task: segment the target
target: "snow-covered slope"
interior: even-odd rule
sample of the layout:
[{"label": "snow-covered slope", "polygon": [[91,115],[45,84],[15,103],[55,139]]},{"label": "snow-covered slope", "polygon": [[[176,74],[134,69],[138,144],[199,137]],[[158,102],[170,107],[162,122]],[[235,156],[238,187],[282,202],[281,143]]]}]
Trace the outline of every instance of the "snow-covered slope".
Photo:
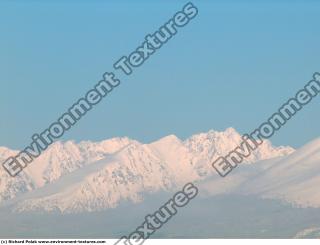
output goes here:
[{"label": "snow-covered slope", "polygon": [[[210,175],[212,170],[211,163],[215,160],[220,156],[225,156],[232,150],[240,145],[242,141],[242,137],[236,130],[232,128],[228,128],[223,132],[214,131],[212,130],[207,133],[203,133],[195,135],[185,141],[184,144],[190,151],[193,155],[192,162],[197,163],[197,172],[202,176],[206,176]],[[254,151],[252,153],[248,158],[244,159],[244,163],[251,163],[266,159],[268,159],[287,155],[293,152],[293,148],[289,147],[279,146],[281,147],[273,147],[270,141],[266,140]]]},{"label": "snow-covered slope", "polygon": [[[72,141],[68,141],[64,143],[58,141],[50,146],[40,157],[36,159],[22,172],[17,176],[13,178],[9,176],[1,166],[0,169],[0,201],[13,198],[22,193],[39,188],[58,179],[63,176],[83,167],[83,166],[104,158],[109,154],[113,153],[125,146],[133,142],[127,138],[116,138],[96,143],[90,142],[81,142],[77,144]],[[10,156],[14,156],[19,152],[8,149],[4,147],[0,147],[0,161],[3,162]]]},{"label": "snow-covered slope", "polygon": [[242,192],[250,194],[257,194],[263,197],[270,198],[275,198],[287,201],[302,207],[320,207],[320,188],[319,190],[320,182],[320,139],[316,139],[298,150],[292,154],[277,161],[265,171],[261,171],[258,175],[248,181],[242,187]]},{"label": "snow-covered slope", "polygon": [[[98,143],[84,142],[77,144],[70,141],[65,143],[57,142],[38,159],[27,168],[26,174],[34,184],[34,191],[19,196],[12,201],[17,212],[33,210],[71,212],[96,211],[115,207],[123,200],[138,202],[142,200],[144,193],[153,193],[161,190],[166,191],[173,190],[188,182],[203,180],[216,174],[211,166],[211,162],[220,155],[225,155],[241,142],[241,135],[230,127],[224,132],[211,131],[193,136],[189,139],[182,141],[173,135],[168,136],[150,144],[143,144],[126,138],[109,140]],[[289,147],[274,147],[267,141],[248,159],[248,163],[260,160],[287,155],[294,150]]]},{"label": "snow-covered slope", "polygon": [[24,170],[32,179],[37,187],[40,187],[48,183],[50,183],[58,179],[62,176],[81,168],[86,165],[104,158],[109,154],[111,154],[117,151],[123,147],[130,144],[132,141],[127,138],[116,138],[96,143],[88,141],[84,141],[77,144],[71,140],[64,143],[59,141],[54,143],[52,146],[33,162]]},{"label": "snow-covered slope", "polygon": [[268,198],[281,200],[292,204],[295,206],[320,208],[320,192],[318,186],[320,186],[320,139],[316,139],[308,144],[289,155],[257,162],[251,165],[240,165],[230,173],[226,178],[220,178],[216,176],[207,179],[200,184],[203,191],[204,195],[231,194],[254,195],[263,198]]},{"label": "snow-covered slope", "polygon": [[[26,173],[22,173],[18,176],[16,178],[12,178],[1,166],[0,169],[0,203],[2,202],[1,201],[10,199],[15,197],[19,194],[27,192],[34,189],[35,188],[30,178]],[[3,162],[8,158],[13,155],[17,154],[17,151],[14,151],[4,147],[0,147],[0,161]]]}]

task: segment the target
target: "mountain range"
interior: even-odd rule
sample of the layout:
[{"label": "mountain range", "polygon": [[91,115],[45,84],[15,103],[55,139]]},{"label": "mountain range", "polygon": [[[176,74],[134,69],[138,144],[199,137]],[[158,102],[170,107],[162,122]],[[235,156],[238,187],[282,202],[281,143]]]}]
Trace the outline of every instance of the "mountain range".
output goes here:
[{"label": "mountain range", "polygon": [[[1,167],[0,172],[0,207],[11,205],[14,212],[26,212],[30,211],[45,212],[75,213],[100,211],[117,207],[123,200],[135,203],[142,202],[146,194],[150,195],[162,191],[169,192],[177,189],[189,182],[196,182],[202,190],[203,195],[214,195],[222,193],[234,193],[259,195],[264,198],[275,198],[306,206],[320,206],[320,200],[312,195],[314,190],[313,186],[320,178],[317,174],[318,167],[316,163],[319,159],[320,140],[317,140],[297,151],[288,146],[274,147],[269,141],[265,141],[236,171],[225,178],[220,178],[210,165],[216,158],[227,154],[242,142],[241,136],[234,128],[229,128],[222,132],[213,131],[197,134],[183,141],[172,134],[149,144],[144,144],[128,138],[115,138],[99,142],[84,141],[79,143],[73,141],[61,142],[56,142],[15,178],[10,177]],[[15,154],[16,151],[1,146],[0,151],[0,162]]]}]

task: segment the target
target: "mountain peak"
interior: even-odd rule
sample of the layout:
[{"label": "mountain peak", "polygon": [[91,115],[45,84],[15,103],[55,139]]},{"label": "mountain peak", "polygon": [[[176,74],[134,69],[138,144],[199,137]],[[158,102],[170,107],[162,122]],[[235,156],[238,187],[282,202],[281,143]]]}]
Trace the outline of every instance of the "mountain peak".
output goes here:
[{"label": "mountain peak", "polygon": [[224,132],[228,134],[240,134],[232,127],[228,127],[230,128],[227,128]]},{"label": "mountain peak", "polygon": [[181,144],[181,140],[175,135],[171,134],[171,135],[166,136],[151,144],[169,144],[167,145],[176,144]]}]

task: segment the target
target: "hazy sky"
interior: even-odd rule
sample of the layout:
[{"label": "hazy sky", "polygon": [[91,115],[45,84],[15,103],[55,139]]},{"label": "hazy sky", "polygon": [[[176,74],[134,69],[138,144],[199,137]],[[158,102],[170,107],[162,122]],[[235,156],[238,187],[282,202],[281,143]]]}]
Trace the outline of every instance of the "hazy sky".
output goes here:
[{"label": "hazy sky", "polygon": [[[122,84],[72,128],[65,135],[63,139],[88,140],[99,140],[116,136],[126,136],[145,142],[149,142],[169,134],[175,134],[182,139],[210,129],[222,130],[232,126],[242,133],[251,132],[263,122],[310,80],[314,71],[320,71],[320,60],[319,3],[313,1],[192,1],[199,9],[199,15],[193,20],[130,76],[120,76]],[[68,1],[0,1],[0,85],[0,145],[18,149],[30,144],[32,135],[43,131],[74,103],[98,82],[104,72],[114,70],[112,64],[123,55],[127,55],[138,47],[148,33],[153,33],[179,10],[188,1],[134,1]],[[320,97],[308,105],[271,139],[274,144],[288,144],[296,147],[320,136],[319,121]]]}]

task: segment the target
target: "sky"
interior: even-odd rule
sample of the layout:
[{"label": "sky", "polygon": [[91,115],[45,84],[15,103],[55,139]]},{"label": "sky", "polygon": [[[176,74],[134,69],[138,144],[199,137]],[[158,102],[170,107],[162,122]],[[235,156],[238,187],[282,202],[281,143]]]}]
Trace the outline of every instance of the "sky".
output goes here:
[{"label": "sky", "polygon": [[[125,136],[147,143],[173,133],[182,139],[211,129],[220,131],[232,126],[241,133],[252,132],[311,79],[314,72],[319,71],[320,44],[319,19],[320,3],[315,1],[204,1],[193,0],[199,11],[198,16],[181,29],[178,33],[130,76],[120,76],[121,85],[77,123],[62,139],[79,141],[84,140],[97,141],[114,137]],[[0,145],[15,149],[22,149],[30,144],[32,135],[43,131],[100,80],[103,73],[114,71],[113,65],[121,56],[129,54],[142,44],[146,35],[154,32],[180,10],[187,1],[71,1],[13,1],[0,1]],[[299,147],[320,136],[319,117],[320,98],[316,98],[270,139],[276,145],[288,145]]]}]

